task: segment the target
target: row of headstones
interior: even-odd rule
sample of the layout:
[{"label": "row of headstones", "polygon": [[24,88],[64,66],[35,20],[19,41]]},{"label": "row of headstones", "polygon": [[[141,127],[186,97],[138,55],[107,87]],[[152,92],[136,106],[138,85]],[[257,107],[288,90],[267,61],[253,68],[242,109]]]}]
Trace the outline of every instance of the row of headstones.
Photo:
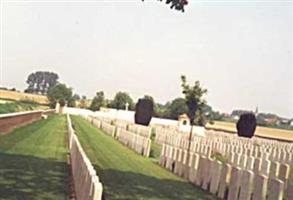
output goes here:
[{"label": "row of headstones", "polygon": [[[284,142],[280,142],[275,140],[265,139],[255,137],[251,139],[244,138],[238,137],[232,134],[220,132],[210,131],[206,131],[206,137],[200,137],[194,136],[193,135],[192,140],[205,140],[205,141],[210,143],[211,142],[218,141],[218,143],[223,144],[228,144],[236,147],[237,148],[248,147],[247,149],[255,148],[259,148],[261,152],[262,151],[265,152],[266,151],[270,153],[274,150],[275,151],[284,151],[292,153],[293,151],[293,145],[292,143]],[[184,139],[188,139],[188,134],[184,134],[178,131],[174,131],[169,129],[163,128],[156,128],[155,131],[156,133],[155,142],[160,144],[164,143],[168,143],[172,142],[172,138],[174,137],[178,139],[178,136],[182,138],[184,141]]]},{"label": "row of headstones", "polygon": [[151,140],[148,138],[127,130],[115,126],[108,123],[92,117],[87,116],[85,118],[98,128],[102,130],[107,134],[114,138],[139,154],[144,156],[149,157],[151,149]]},{"label": "row of headstones", "polygon": [[[195,141],[191,142],[191,150],[195,152],[201,153],[205,152],[205,149],[209,149],[211,151],[217,152],[224,156],[225,157],[230,159],[233,156],[239,156],[250,157],[259,158],[267,160],[274,161],[286,164],[293,165],[293,160],[292,153],[283,150],[278,149],[274,149],[271,151],[266,150],[264,153],[263,149],[262,149],[257,146],[245,147],[241,147],[243,146],[238,147],[231,145],[218,143],[220,142],[201,143],[198,141]],[[177,146],[183,148],[187,148],[188,141],[184,140],[185,143],[180,143],[182,144]]]},{"label": "row of headstones", "polygon": [[69,145],[71,165],[72,172],[74,184],[76,199],[97,200],[102,200],[102,196],[103,190],[102,183],[100,182],[95,170],[80,144],[78,139],[74,132],[69,115],[67,115],[67,122],[69,137]]},{"label": "row of headstones", "polygon": [[149,138],[151,137],[152,129],[152,127],[148,126],[146,126],[135,124],[125,120],[118,120],[120,119],[111,120],[108,118],[107,117],[107,121],[104,121],[105,118],[100,118],[100,121],[105,122],[114,126],[117,128],[118,128],[130,131],[144,137]]},{"label": "row of headstones", "polygon": [[259,173],[255,173],[251,170],[242,169],[238,167],[225,164],[213,159],[194,153],[189,153],[185,150],[173,147],[169,145],[163,145],[160,160],[160,165],[166,168],[176,174],[183,177],[191,182],[205,190],[207,190],[216,195],[221,199],[236,200],[280,200],[284,199],[289,200],[293,199],[293,178],[289,179],[286,183],[279,179],[269,177]]},{"label": "row of headstones", "polygon": [[148,138],[135,134],[132,132],[122,129],[118,128],[117,130],[116,137],[118,141],[119,141],[131,149],[144,156],[149,157],[151,149],[151,140]]},{"label": "row of headstones", "polygon": [[293,150],[293,144],[290,142],[282,142],[272,139],[267,139],[263,138],[255,137],[249,139],[249,138],[238,137],[238,135],[221,132],[210,131],[206,131],[207,138],[208,137],[217,137],[220,142],[230,141],[228,142],[236,145],[237,146],[239,144],[249,144],[247,145],[256,144],[261,146],[264,148],[271,148],[272,146],[276,148],[281,148],[286,150],[291,151]]},{"label": "row of headstones", "polygon": [[[200,151],[196,147],[203,147],[208,146],[210,148],[219,152],[224,156],[228,157],[231,152],[235,152],[240,154],[244,154],[248,156],[252,156],[260,158],[264,158],[283,163],[286,163],[291,165],[293,161],[292,156],[292,150],[289,150],[290,145],[283,143],[288,146],[286,149],[281,146],[277,148],[272,145],[270,147],[264,148],[260,145],[256,145],[252,142],[248,144],[242,144],[241,142],[237,143],[237,146],[234,144],[232,142],[239,139],[240,142],[242,139],[232,137],[232,139],[225,140],[225,142],[222,140],[217,140],[222,138],[219,135],[215,136],[209,136],[205,138],[193,136],[191,144],[191,150],[198,152]],[[173,146],[183,148],[188,148],[188,144],[189,142],[187,138],[187,134],[183,134],[171,132],[159,132],[156,130],[155,142],[161,144],[165,143]],[[281,141],[277,143],[282,143]],[[232,141],[230,144],[229,141]]]},{"label": "row of headstones", "polygon": [[175,130],[167,129],[169,128],[156,127],[155,130],[155,141],[157,144],[161,144],[168,143],[168,141],[173,141],[173,138],[181,139],[182,138],[186,138],[187,134],[185,134],[181,132]]},{"label": "row of headstones", "polygon": [[139,134],[139,135],[144,137],[147,138],[151,138],[152,130],[152,128],[148,126],[139,125],[135,124],[130,124],[129,126],[128,124],[128,129],[126,130],[128,130],[135,133]]},{"label": "row of headstones", "polygon": [[[288,177],[286,174],[288,175],[290,170],[290,165],[293,166],[293,162],[291,158],[293,157],[291,157],[286,160],[286,162],[278,162],[273,160],[269,160],[269,154],[266,153],[262,154],[261,152],[260,156],[255,156],[251,155],[249,156],[245,154],[238,153],[234,153],[234,151],[229,151],[229,156],[224,156],[224,158],[227,158],[227,162],[234,166],[237,166],[243,169],[252,170],[256,173],[260,172],[265,175],[275,178],[276,177],[278,177],[285,182]],[[210,157],[213,156],[219,152],[206,144],[202,145],[200,143],[196,143],[192,142],[191,147],[191,152],[197,153],[198,154],[202,156]],[[181,148],[187,150],[186,145],[185,148]],[[220,151],[222,157],[223,155]],[[280,169],[280,174],[279,172]]]},{"label": "row of headstones", "polygon": [[[213,141],[213,139],[211,138],[205,138],[206,141],[203,142],[199,140],[194,140],[191,145],[191,149],[195,151],[201,147],[208,147],[215,151],[220,152],[223,156],[227,157],[229,156],[230,157],[232,153],[237,154],[244,155],[249,157],[252,156],[252,157],[265,159],[282,163],[286,163],[291,165],[293,161],[292,157],[293,153],[292,150],[290,153],[288,150],[281,148],[273,148],[275,147],[267,148],[262,148],[261,146],[257,145],[241,145],[237,146],[233,144],[232,145],[228,143],[222,143],[217,141]],[[180,146],[183,148],[186,148],[186,144]]]}]

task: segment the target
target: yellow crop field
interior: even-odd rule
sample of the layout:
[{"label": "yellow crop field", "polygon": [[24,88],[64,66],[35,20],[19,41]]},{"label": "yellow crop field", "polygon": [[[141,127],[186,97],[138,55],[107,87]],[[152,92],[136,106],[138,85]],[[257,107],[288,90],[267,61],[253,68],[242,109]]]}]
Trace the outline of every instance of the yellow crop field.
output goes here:
[{"label": "yellow crop field", "polygon": [[[280,129],[264,127],[258,126],[256,130],[256,131],[255,135],[259,136],[264,137],[275,139],[279,139],[284,140],[293,141],[293,131]],[[236,124],[231,122],[225,122],[215,121],[215,122],[213,125],[209,124],[206,125],[207,128],[215,129],[225,131],[233,132],[237,132],[236,129]]]},{"label": "yellow crop field", "polygon": [[43,104],[45,105],[49,104],[48,98],[47,97],[42,95],[32,94],[25,93],[13,91],[4,90],[0,90],[0,98],[3,99],[8,99],[17,101],[24,100],[28,101],[32,101],[39,104]]}]

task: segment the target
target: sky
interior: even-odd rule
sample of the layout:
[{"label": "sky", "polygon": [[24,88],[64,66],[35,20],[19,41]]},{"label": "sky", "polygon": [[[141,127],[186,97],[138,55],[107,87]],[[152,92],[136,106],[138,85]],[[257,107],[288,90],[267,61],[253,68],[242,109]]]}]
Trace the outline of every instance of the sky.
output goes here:
[{"label": "sky", "polygon": [[97,91],[103,90],[107,98],[112,98],[117,91],[126,91],[135,99],[147,94],[153,96],[157,102],[165,102],[181,96],[180,77],[183,73],[191,85],[197,80],[208,90],[207,101],[216,110],[223,112],[230,112],[234,109],[255,110],[257,105],[260,112],[276,113],[281,116],[293,118],[293,16],[293,1],[263,1],[243,0],[217,1],[213,0],[197,1],[190,0],[185,13],[172,10],[165,4],[156,0],[128,0],[64,1],[25,1],[1,0],[1,86],[14,87],[23,91],[26,87],[26,78],[32,71],[52,71],[58,73],[62,82],[73,88],[76,93],[92,98]]}]

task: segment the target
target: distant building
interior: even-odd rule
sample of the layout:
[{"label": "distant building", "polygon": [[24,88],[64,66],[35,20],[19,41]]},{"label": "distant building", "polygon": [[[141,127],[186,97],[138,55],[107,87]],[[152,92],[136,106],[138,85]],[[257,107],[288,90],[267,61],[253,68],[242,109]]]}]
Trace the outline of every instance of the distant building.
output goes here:
[{"label": "distant building", "polygon": [[239,120],[240,116],[236,115],[231,117],[235,120]]},{"label": "distant building", "polygon": [[275,125],[279,123],[279,121],[277,117],[273,117],[269,118],[265,118],[264,121],[267,123],[265,124],[271,125]]},{"label": "distant building", "polygon": [[179,126],[185,125],[183,126],[189,126],[190,124],[190,120],[188,116],[186,115],[188,114],[183,114],[178,116],[178,120]]},{"label": "distant building", "polygon": [[279,121],[280,124],[283,125],[289,125],[290,124],[290,120],[289,119],[281,118]]},{"label": "distant building", "polygon": [[[236,121],[238,121],[239,120],[241,115],[247,113],[254,113],[252,111],[242,110],[233,110],[230,116],[229,117]],[[257,110],[256,112],[258,112]]]}]

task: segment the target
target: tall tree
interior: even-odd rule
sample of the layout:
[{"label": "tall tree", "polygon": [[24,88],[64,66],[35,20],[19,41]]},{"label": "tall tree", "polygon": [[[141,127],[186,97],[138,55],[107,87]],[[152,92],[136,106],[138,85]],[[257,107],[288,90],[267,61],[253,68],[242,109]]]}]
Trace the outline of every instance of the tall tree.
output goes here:
[{"label": "tall tree", "polygon": [[203,111],[202,113],[203,107],[206,103],[204,99],[204,95],[207,94],[207,89],[202,88],[199,81],[195,81],[194,85],[192,86],[188,85],[186,79],[186,78],[183,74],[181,77],[182,84],[181,84],[183,91],[182,91],[185,96],[185,99],[188,110],[187,114],[190,119],[191,125],[191,130],[190,128],[188,147],[187,152],[187,163],[189,163],[190,159],[190,153],[189,155],[190,150],[192,135],[193,130],[193,126],[195,123],[195,118],[203,113]]},{"label": "tall tree", "polygon": [[50,88],[47,94],[47,96],[50,102],[51,107],[54,107],[58,101],[61,104],[65,104],[67,101],[67,103],[71,102],[73,98],[72,97],[72,89],[67,87],[65,84],[58,84]]},{"label": "tall tree", "polygon": [[204,97],[207,93],[207,89],[202,88],[199,81],[195,81],[194,86],[189,86],[191,85],[187,84],[186,77],[182,75],[181,78],[182,84],[181,84],[183,91],[182,91],[185,96],[185,99],[188,110],[187,114],[190,119],[192,125],[194,125],[196,121],[195,120],[196,117],[199,117],[199,115],[203,114],[203,109],[206,104]]},{"label": "tall tree", "polygon": [[110,107],[113,108],[120,109],[124,110],[126,108],[126,104],[128,104],[129,107],[132,111],[133,107],[133,101],[131,97],[130,97],[128,93],[124,92],[117,92],[113,100],[110,104]]},{"label": "tall tree", "polygon": [[49,89],[49,88],[55,86],[58,82],[59,77],[56,73],[52,72],[44,71],[36,71],[38,72],[31,73],[28,77],[26,83],[28,84],[28,88],[25,91],[25,92],[30,93],[34,93],[46,95]]},{"label": "tall tree", "polygon": [[100,91],[96,93],[96,95],[92,101],[90,107],[91,110],[96,111],[100,109],[102,107],[106,105],[104,93],[103,91]]}]

